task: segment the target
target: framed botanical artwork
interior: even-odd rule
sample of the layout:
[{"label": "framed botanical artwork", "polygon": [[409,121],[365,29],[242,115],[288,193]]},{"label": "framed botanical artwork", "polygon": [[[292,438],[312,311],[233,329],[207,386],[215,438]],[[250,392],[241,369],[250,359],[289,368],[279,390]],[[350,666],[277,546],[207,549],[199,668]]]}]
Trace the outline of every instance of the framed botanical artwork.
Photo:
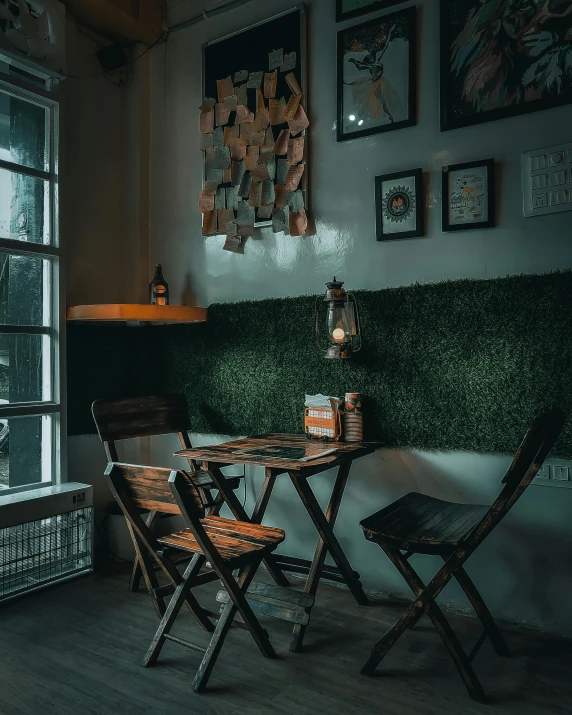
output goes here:
[{"label": "framed botanical artwork", "polygon": [[376,216],[376,231],[377,241],[419,237],[424,235],[423,219],[422,168],[377,176],[375,180]]},{"label": "framed botanical artwork", "polygon": [[442,231],[454,231],[494,227],[495,221],[494,159],[444,166],[442,173]]},{"label": "framed botanical artwork", "polygon": [[375,11],[385,9],[390,6],[398,4],[406,0],[336,0],[336,22],[342,22]]},{"label": "framed botanical artwork", "polygon": [[443,131],[572,103],[572,42],[572,0],[440,0],[441,31],[441,130]]},{"label": "framed botanical artwork", "polygon": [[338,107],[337,140],[342,141],[412,126],[416,123],[416,7],[411,7],[338,32]]}]

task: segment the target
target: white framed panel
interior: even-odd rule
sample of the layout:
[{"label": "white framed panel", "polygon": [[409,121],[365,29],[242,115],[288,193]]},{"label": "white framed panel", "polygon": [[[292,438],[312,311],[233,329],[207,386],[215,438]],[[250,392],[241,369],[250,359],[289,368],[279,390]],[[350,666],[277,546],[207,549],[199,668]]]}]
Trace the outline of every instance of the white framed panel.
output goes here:
[{"label": "white framed panel", "polygon": [[572,210],[572,143],[531,151],[523,154],[522,159],[523,203],[524,216],[528,217]]}]

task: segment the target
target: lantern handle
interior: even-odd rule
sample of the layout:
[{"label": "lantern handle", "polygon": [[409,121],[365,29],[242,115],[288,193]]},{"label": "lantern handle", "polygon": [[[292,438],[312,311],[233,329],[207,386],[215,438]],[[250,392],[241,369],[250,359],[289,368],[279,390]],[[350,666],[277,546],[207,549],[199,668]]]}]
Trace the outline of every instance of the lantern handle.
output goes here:
[{"label": "lantern handle", "polygon": [[319,317],[318,302],[322,296],[318,295],[315,300],[315,310],[316,330],[316,334],[317,346],[320,351],[322,350],[320,343],[319,321]]},{"label": "lantern handle", "polygon": [[360,319],[359,312],[359,306],[355,297],[353,293],[347,293],[348,297],[352,298],[355,307],[356,317],[356,322],[357,330],[359,337],[359,347],[355,351],[352,347],[352,353],[356,353],[360,351],[362,347],[362,340]]}]

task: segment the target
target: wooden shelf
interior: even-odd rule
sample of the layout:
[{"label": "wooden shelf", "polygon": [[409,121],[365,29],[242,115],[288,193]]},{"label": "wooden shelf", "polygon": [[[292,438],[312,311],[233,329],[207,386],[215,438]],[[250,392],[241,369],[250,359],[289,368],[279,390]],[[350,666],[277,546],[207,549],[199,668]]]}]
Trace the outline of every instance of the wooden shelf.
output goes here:
[{"label": "wooden shelf", "polygon": [[207,318],[207,308],[169,305],[165,306],[142,304],[98,304],[94,305],[82,305],[67,307],[67,320],[71,322],[132,323],[163,324],[176,324],[205,322]]}]

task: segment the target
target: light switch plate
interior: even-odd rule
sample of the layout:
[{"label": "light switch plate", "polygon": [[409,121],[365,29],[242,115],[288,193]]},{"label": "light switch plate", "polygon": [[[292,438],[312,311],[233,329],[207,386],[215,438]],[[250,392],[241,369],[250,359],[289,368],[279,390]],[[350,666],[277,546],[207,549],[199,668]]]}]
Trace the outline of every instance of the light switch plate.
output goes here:
[{"label": "light switch plate", "polygon": [[554,459],[556,460],[547,460],[538,472],[532,483],[541,486],[547,486],[572,488],[572,462],[565,460]]},{"label": "light switch plate", "polygon": [[572,143],[523,153],[522,160],[523,203],[524,215],[527,217],[572,210]]}]

